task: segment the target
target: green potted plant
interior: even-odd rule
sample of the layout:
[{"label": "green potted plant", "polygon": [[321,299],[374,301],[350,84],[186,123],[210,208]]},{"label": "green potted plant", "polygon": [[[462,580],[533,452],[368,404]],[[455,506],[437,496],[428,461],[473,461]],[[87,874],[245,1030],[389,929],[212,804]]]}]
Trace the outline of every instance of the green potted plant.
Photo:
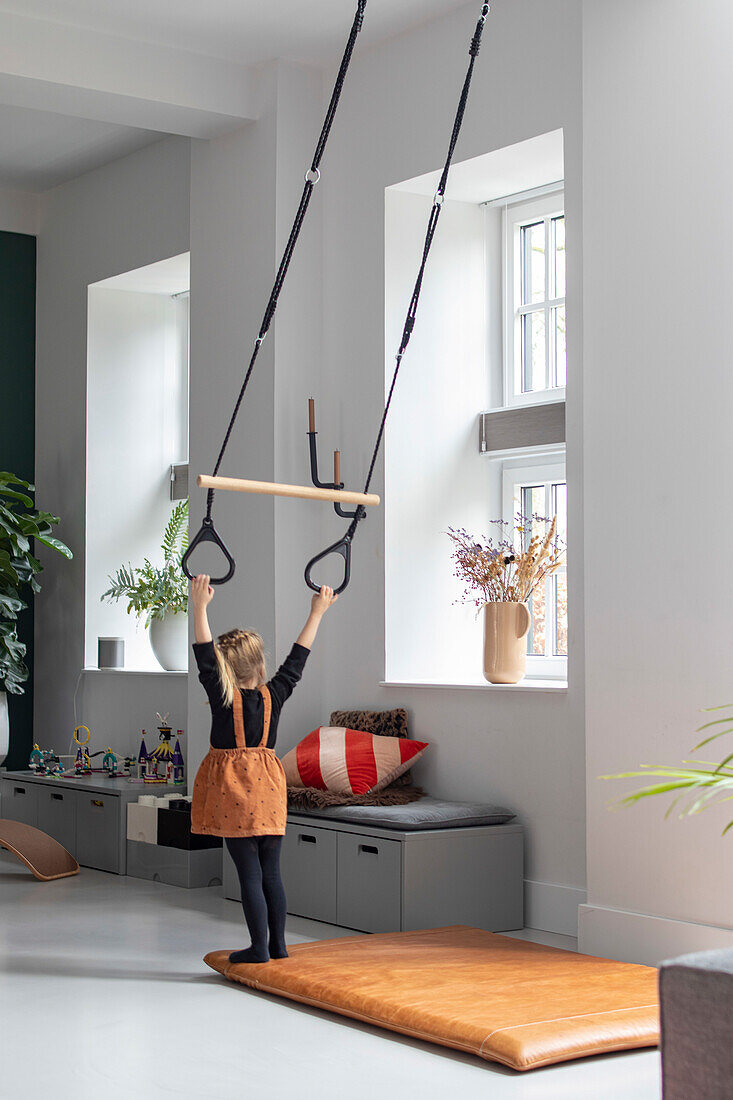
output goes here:
[{"label": "green potted plant", "polygon": [[170,671],[186,670],[188,665],[188,584],[181,567],[181,558],[188,545],[188,501],[184,500],[174,507],[162,539],[163,565],[157,568],[145,557],[142,567],[122,566],[109,578],[110,588],[101,595],[101,600],[115,601],[127,600],[127,614],[134,614],[145,621],[154,655],[163,669]]},{"label": "green potted plant", "polygon": [[27,494],[34,492],[35,486],[9,472],[0,472],[0,765],[6,757],[9,745],[9,721],[7,694],[22,695],[29,671],[24,661],[26,646],[18,637],[18,614],[28,606],[27,597],[29,592],[38,593],[42,588],[37,578],[44,567],[32,552],[33,539],[71,559],[73,554],[64,543],[52,536],[52,527],[59,522],[59,518],[35,508],[32,498]]},{"label": "green potted plant", "polygon": [[[673,765],[640,765],[641,770],[599,777],[604,779],[639,778],[649,779],[653,777],[658,781],[632,792],[621,799],[616,805],[628,808],[644,799],[661,795],[675,795],[664,816],[669,816],[682,801],[679,818],[699,813],[705,809],[733,798],[733,753],[727,753],[720,763],[692,760]],[[721,737],[733,732],[733,704],[705,709],[709,711],[728,711],[724,717],[712,719],[696,731],[706,733],[706,737],[690,751],[694,753]],[[723,835],[733,828],[733,819],[723,829]]]}]

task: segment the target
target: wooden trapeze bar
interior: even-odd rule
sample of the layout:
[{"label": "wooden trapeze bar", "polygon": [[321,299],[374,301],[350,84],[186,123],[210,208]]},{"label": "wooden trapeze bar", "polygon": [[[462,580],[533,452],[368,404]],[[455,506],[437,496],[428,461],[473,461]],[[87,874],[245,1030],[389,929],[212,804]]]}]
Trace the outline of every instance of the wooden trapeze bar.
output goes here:
[{"label": "wooden trapeze bar", "polygon": [[199,475],[196,482],[200,488],[288,497],[371,506],[378,506],[380,502],[380,495],[353,491],[258,481],[219,476]]}]

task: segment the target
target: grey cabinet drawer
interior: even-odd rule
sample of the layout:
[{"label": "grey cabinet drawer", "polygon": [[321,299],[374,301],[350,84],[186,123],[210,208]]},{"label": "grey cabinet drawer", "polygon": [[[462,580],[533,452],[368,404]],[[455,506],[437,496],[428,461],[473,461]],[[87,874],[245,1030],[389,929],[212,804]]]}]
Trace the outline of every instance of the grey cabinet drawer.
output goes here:
[{"label": "grey cabinet drawer", "polygon": [[84,866],[120,874],[120,800],[118,796],[111,796],[90,792],[75,792],[76,804],[76,859]]},{"label": "grey cabinet drawer", "polygon": [[38,788],[36,784],[10,779],[1,779],[0,788],[2,792],[2,804],[0,810],[1,816],[33,826],[38,827]]},{"label": "grey cabinet drawer", "polygon": [[338,833],[338,865],[337,924],[369,932],[399,931],[401,926],[401,842],[350,833]]},{"label": "grey cabinet drawer", "polygon": [[67,849],[72,855],[76,855],[76,793],[67,789],[55,789],[49,784],[38,787],[38,828],[52,837]]},{"label": "grey cabinet drawer", "polygon": [[337,834],[333,831],[302,825],[289,824],[284,838],[281,863],[283,880],[286,892],[288,912],[313,919],[336,924],[337,844]]}]

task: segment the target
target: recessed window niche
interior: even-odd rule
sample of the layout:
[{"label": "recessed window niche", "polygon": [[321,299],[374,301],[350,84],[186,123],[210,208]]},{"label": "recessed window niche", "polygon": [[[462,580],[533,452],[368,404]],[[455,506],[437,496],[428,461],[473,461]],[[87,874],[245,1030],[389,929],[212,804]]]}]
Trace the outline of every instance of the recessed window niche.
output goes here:
[{"label": "recessed window niche", "polygon": [[140,566],[146,557],[155,565],[162,565],[161,539],[179,491],[171,491],[171,467],[188,462],[188,319],[189,257],[187,253],[88,286],[86,522],[86,589],[85,668],[97,668],[97,638],[112,636],[125,639],[125,669],[162,672],[152,652],[144,623],[127,613],[125,601],[101,603],[100,596],[109,586],[108,577],[123,565]]}]

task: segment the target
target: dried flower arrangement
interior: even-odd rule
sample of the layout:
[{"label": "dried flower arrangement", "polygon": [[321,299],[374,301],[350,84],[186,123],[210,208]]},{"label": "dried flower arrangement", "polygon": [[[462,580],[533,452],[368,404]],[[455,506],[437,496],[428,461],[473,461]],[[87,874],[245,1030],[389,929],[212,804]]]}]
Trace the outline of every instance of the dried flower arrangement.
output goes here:
[{"label": "dried flower arrangement", "polygon": [[[497,529],[497,535],[485,537],[480,542],[463,529],[449,528],[447,533],[453,544],[452,558],[456,568],[455,574],[466,586],[463,602],[475,603],[477,607],[494,602],[509,602],[526,603],[535,589],[542,585],[545,579],[565,565],[565,546],[557,536],[557,517],[524,516],[517,514],[513,527],[508,521],[498,520],[491,522]],[[537,530],[542,524],[546,534],[540,534]]]}]

